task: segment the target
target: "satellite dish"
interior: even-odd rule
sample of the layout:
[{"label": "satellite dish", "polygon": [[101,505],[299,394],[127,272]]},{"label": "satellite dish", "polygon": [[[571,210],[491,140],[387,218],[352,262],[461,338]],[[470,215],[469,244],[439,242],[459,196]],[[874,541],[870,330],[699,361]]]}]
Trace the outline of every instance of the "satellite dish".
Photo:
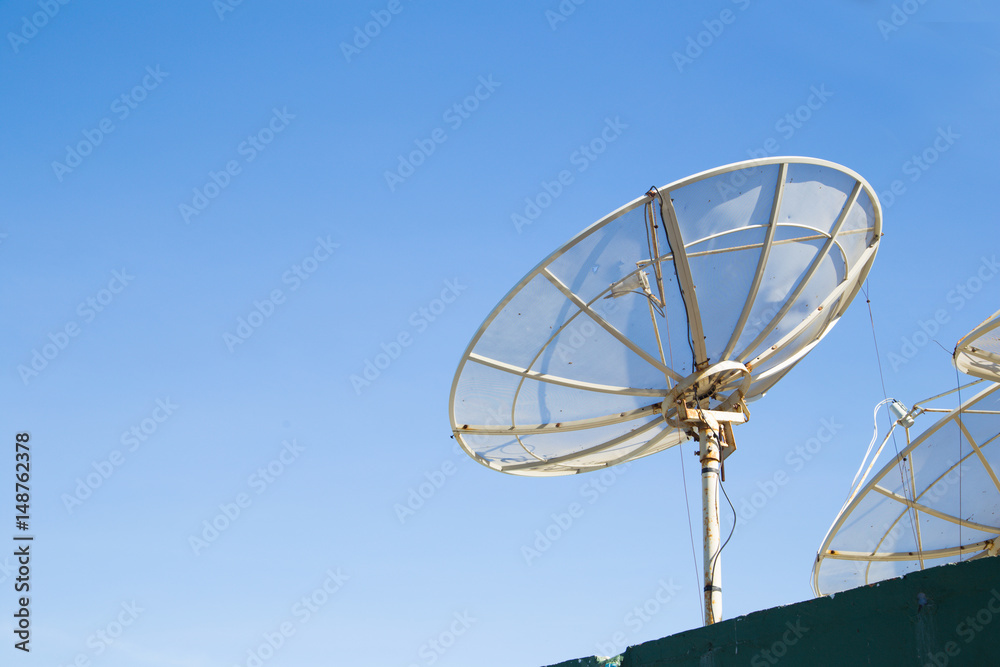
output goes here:
[{"label": "satellite dish", "polygon": [[457,441],[474,460],[495,470],[516,475],[564,475],[597,470],[658,452],[695,437],[701,445],[704,515],[705,621],[710,624],[721,617],[718,504],[718,483],[722,461],[735,447],[731,425],[748,420],[745,402],[762,396],[830,330],[855,296],[874,259],[881,234],[881,212],[875,192],[857,173],[830,162],[804,157],[778,157],[726,165],[654,189],[598,221],[542,261],[503,298],[475,333],[458,366],[450,396],[451,425]]},{"label": "satellite dish", "polygon": [[993,381],[1000,381],[1000,331],[1000,310],[959,341],[954,352],[953,359],[957,368],[964,373],[977,377]]},{"label": "satellite dish", "polygon": [[[894,410],[895,426],[905,429],[907,444],[875,473],[870,474],[894,431],[887,434],[823,541],[814,563],[812,581],[816,595],[825,595],[895,577],[914,570],[957,561],[996,555],[1000,546],[1000,484],[1000,384],[975,380],[977,394],[952,408],[934,407],[971,386],[961,387],[917,404],[910,411]],[[915,420],[931,421],[926,414],[945,413],[911,441]]]}]

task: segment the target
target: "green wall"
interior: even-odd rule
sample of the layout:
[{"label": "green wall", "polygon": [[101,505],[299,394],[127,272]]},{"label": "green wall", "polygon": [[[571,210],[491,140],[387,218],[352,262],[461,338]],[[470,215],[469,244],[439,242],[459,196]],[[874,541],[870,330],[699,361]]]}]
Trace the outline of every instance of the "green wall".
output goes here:
[{"label": "green wall", "polygon": [[[933,568],[896,579],[797,604],[765,610],[628,648],[620,660],[620,667],[698,667],[824,665],[853,666],[857,665],[972,666],[1000,665],[1000,558],[991,558]],[[609,663],[590,658],[566,661],[554,667],[603,667]]]}]

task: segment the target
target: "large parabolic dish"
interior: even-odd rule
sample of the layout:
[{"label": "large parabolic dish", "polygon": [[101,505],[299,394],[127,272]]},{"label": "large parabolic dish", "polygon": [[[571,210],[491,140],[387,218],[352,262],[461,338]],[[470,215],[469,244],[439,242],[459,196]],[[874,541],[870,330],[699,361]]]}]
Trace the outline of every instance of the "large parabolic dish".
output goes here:
[{"label": "large parabolic dish", "polygon": [[774,158],[731,164],[654,189],[591,226],[542,262],[515,286],[482,324],[463,355],[452,386],[450,408],[453,433],[467,453],[483,465],[505,473],[525,475],[562,475],[596,470],[660,451],[693,436],[699,439],[703,506],[703,560],[706,625],[721,619],[721,556],[718,497],[722,461],[736,449],[732,426],[749,418],[745,402],[763,395],[826,334],[851,302],[873,262],[881,234],[881,213],[876,195],[860,175],[832,163],[808,158]]},{"label": "large parabolic dish", "polygon": [[993,381],[1000,381],[1000,310],[958,342],[953,357],[954,362],[957,368],[964,373],[977,377]]},{"label": "large parabolic dish", "polygon": [[874,260],[881,233],[881,210],[871,186],[855,172],[828,161],[801,157],[777,157],[726,165],[655,189],[603,218],[546,258],[508,293],[479,328],[460,361],[451,390],[450,413],[455,438],[473,459],[500,472],[523,475],[563,475],[595,470],[660,451],[683,441],[693,431],[672,427],[682,421],[678,405],[721,411],[733,410],[766,392],[831,329],[854,297]]},{"label": "large parabolic dish", "polygon": [[[902,575],[911,571],[966,559],[998,555],[1000,527],[1000,384],[978,381],[975,387],[967,386],[914,405],[907,416],[930,425],[911,442],[912,423],[902,420],[907,445],[898,451],[884,446],[893,435],[887,435],[880,450],[891,451],[891,456],[874,458],[872,462],[886,461],[877,471],[861,478],[830,529],[819,550],[813,567],[813,587],[817,595],[824,595]],[[959,394],[964,399],[951,409],[933,407],[945,399],[955,400]],[[941,412],[935,423],[929,415]]]}]

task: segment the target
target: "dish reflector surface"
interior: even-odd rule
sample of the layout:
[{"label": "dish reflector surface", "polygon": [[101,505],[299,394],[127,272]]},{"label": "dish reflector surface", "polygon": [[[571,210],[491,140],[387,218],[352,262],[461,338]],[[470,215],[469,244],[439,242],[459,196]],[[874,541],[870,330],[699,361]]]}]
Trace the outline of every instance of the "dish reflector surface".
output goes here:
[{"label": "dish reflector surface", "polygon": [[899,576],[918,569],[996,553],[1000,528],[1000,442],[1000,384],[989,383],[986,388],[933,424],[883,466],[849,500],[833,524],[818,553],[813,572],[813,587],[820,596]]},{"label": "dish reflector surface", "polygon": [[1000,310],[958,342],[953,357],[956,367],[964,373],[977,377],[993,381],[1000,381]]},{"label": "dish reflector surface", "polygon": [[764,394],[828,332],[852,300],[873,261],[881,233],[881,211],[873,190],[858,174],[833,163],[809,158],[784,157],[738,163],[698,174],[651,191],[600,220],[546,258],[508,293],[477,331],[462,358],[452,386],[450,410],[453,432],[467,453],[481,463],[503,472],[526,475],[561,475],[599,469],[666,449],[688,437],[669,423],[677,416],[670,395],[678,383],[694,381],[700,408],[726,410]]}]

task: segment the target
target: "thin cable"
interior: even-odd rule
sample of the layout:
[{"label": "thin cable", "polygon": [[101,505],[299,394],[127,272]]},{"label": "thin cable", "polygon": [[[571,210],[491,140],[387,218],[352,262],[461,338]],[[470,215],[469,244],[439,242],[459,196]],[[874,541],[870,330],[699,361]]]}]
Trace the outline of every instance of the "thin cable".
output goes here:
[{"label": "thin cable", "polygon": [[876,356],[884,397],[887,398],[887,394],[881,362],[880,353],[878,349],[877,338],[875,334],[875,328],[868,288],[868,281],[867,279],[862,287],[862,291],[865,296],[870,318],[871,326],[873,333],[873,338],[876,354]]},{"label": "thin cable", "polygon": [[[964,518],[962,508],[962,503],[963,495],[962,491],[963,473],[963,429],[960,427],[957,434],[959,442],[959,456],[958,460],[959,476],[959,520],[958,524],[959,538],[959,543],[960,548],[963,544],[962,537],[962,531]],[[961,381],[957,365],[955,368],[959,407],[959,413],[956,419],[961,420],[961,413],[964,406],[961,395]],[[964,553],[960,549],[959,558],[960,563],[963,559]]]},{"label": "thin cable", "polygon": [[[682,445],[678,444],[677,448],[681,459],[681,470],[682,480],[691,547],[693,569],[696,583],[694,589],[698,599],[697,604],[698,608],[702,608],[701,585],[698,569],[698,564],[690,505],[684,461],[684,451]],[[661,282],[660,271],[656,271],[659,266],[659,257],[653,257],[651,235],[655,233],[655,215],[652,210],[652,202],[646,205],[649,206],[649,222],[646,226],[647,236],[647,247],[651,261],[655,263],[654,270]],[[668,341],[668,355],[670,359],[670,368],[675,368],[673,356],[673,350],[669,319],[666,312],[666,300],[661,291],[663,304],[658,313],[665,319]],[[687,336],[693,359],[694,355],[694,349],[689,325]],[[653,187],[650,191],[655,193],[655,198],[660,198],[662,204],[662,197],[657,188]],[[668,374],[667,383],[670,387],[671,380]],[[676,276],[676,262],[672,262],[674,269]],[[660,215],[662,223],[662,209]]]},{"label": "thin cable", "polygon": [[[653,252],[651,235],[653,226],[655,223],[652,207],[652,203],[659,195],[658,190],[655,196],[646,205],[645,215],[646,221],[645,228],[646,226],[647,255],[648,254],[652,262],[658,262],[658,257],[655,257]],[[656,191],[656,188],[651,188],[651,191]]]},{"label": "thin cable", "polygon": [[[662,291],[662,270],[659,263],[659,259],[654,252],[655,219],[651,203],[660,195],[655,185],[646,193],[655,192],[655,196],[645,206],[645,215],[644,213],[646,232],[647,250],[654,273],[654,279],[657,283],[657,290],[661,296],[660,301],[664,301]],[[660,316],[665,318],[664,303],[659,303],[651,292],[640,292],[633,290],[629,293],[642,294]],[[641,268],[639,272],[645,275]]]},{"label": "thin cable", "polygon": [[[962,537],[963,520],[962,501],[963,495],[962,490],[963,474],[963,443],[964,439],[961,424],[961,416],[964,406],[961,395],[961,378],[957,364],[955,368],[956,384],[956,388],[958,400],[958,413],[956,416],[956,422],[958,423],[957,434],[959,445],[958,469],[959,475],[959,494],[958,503],[959,507],[958,516],[959,520],[958,525],[958,533],[959,537],[958,544],[960,548],[963,544]],[[940,342],[935,339],[934,341],[948,356],[954,356]],[[962,562],[965,553],[960,549],[959,556],[959,562]]]},{"label": "thin cable", "polygon": [[677,446],[681,461],[681,470],[685,502],[687,511],[686,513],[689,526],[689,532],[691,543],[691,549],[694,574],[696,583],[694,590],[698,599],[697,605],[700,610],[702,605],[702,597],[699,591],[701,585],[699,576],[695,542],[693,534],[693,523],[691,517],[690,505],[686,480],[686,476],[684,462],[684,453],[682,445]]},{"label": "thin cable", "polygon": [[[868,280],[866,280],[862,288],[868,308],[881,384],[884,398],[888,402],[887,393],[878,345],[876,332],[868,287]],[[907,483],[894,430],[890,421],[891,435],[896,456],[897,468],[900,474],[902,488],[904,497],[915,503],[915,496],[914,491]],[[917,532],[917,512],[912,506],[908,505],[907,510],[912,515],[911,527],[913,531],[914,542],[922,561],[922,547]]]},{"label": "thin cable", "polygon": [[[652,203],[658,198],[661,203],[661,223],[662,221],[662,197],[657,189],[654,185],[647,193],[656,193],[647,205],[648,216],[647,231],[647,242],[651,263],[654,270],[654,277],[659,297],[658,301],[661,307],[665,305],[665,298],[658,244],[656,236],[656,226]],[[669,245],[669,237],[667,240]]]},{"label": "thin cable", "polygon": [[715,567],[722,552],[727,545],[734,533],[737,518],[737,514],[734,507],[725,490],[724,485],[720,479],[719,485],[733,513],[734,518],[730,533],[726,540],[719,548],[712,560],[712,580],[715,581]]},{"label": "thin cable", "polygon": [[[677,252],[683,252],[683,243],[680,251],[675,250],[670,244],[670,240],[669,235],[665,232],[666,240],[671,253],[672,258],[671,262],[678,285],[682,284],[678,273],[676,257]],[[696,358],[694,342],[692,337],[691,326],[690,322],[687,322],[687,333],[686,337],[692,356],[692,371],[696,366]],[[685,315],[687,314],[687,310],[686,306],[687,302],[683,290],[679,290],[682,301],[685,303]],[[662,205],[662,195],[655,187],[650,190],[656,192],[656,197],[660,198]],[[666,231],[666,224],[663,219],[662,207],[661,205],[660,216],[660,220]]]},{"label": "thin cable", "polygon": [[[847,503],[854,497],[858,480],[867,478],[867,471],[862,477],[862,471],[865,471],[865,466],[871,453],[878,436],[877,419],[877,413],[879,408],[893,399],[886,399],[876,404],[873,412],[873,437],[867,449],[857,473],[852,481]],[[868,467],[869,471],[881,452],[883,446],[880,446],[873,459]]]},{"label": "thin cable", "polygon": [[[695,542],[687,484],[686,483],[686,475],[684,463],[684,451],[681,443],[677,447],[681,461],[681,471],[685,502],[686,506],[686,514],[689,526],[689,533],[691,545],[692,560],[696,584],[694,590],[698,599],[697,605],[699,609],[702,607],[702,601],[700,593],[698,592],[701,587],[698,566]],[[663,315],[666,325],[668,341],[668,349],[670,360],[670,367],[674,369],[674,363],[672,351],[672,342],[669,321],[664,307]],[[671,381],[669,376],[667,376],[667,382],[669,387]]]}]

